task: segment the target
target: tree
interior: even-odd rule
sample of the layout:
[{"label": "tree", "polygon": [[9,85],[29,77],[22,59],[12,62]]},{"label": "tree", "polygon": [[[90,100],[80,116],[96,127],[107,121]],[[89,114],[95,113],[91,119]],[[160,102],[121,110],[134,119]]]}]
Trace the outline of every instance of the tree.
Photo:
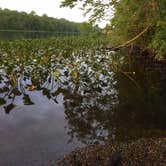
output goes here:
[{"label": "tree", "polygon": [[110,19],[110,18],[112,15],[113,10],[114,6],[117,2],[118,0],[87,0],[63,0],[61,4],[61,7],[68,7],[72,8],[76,6],[76,5],[81,6],[81,9],[85,11],[85,14],[91,13],[90,19],[91,20],[89,21],[94,23],[96,20],[101,21],[103,19]]},{"label": "tree", "polygon": [[99,30],[99,28],[93,27],[92,24],[85,23],[81,23],[71,22],[65,19],[58,19],[50,17],[49,17],[45,14],[42,16],[38,16],[33,10],[32,12],[28,14],[24,12],[13,11],[11,10],[6,9],[4,10],[0,9],[0,28],[2,31],[5,30],[15,30],[34,31],[47,31],[44,33],[50,33],[58,35],[58,34],[62,36],[71,35],[81,35],[85,34],[84,32],[86,31],[86,35],[90,35],[91,33],[98,32]]},{"label": "tree", "polygon": [[[150,49],[158,58],[162,58],[166,56],[166,41],[165,43],[166,37],[166,5],[165,0],[139,0],[141,1],[135,0],[104,0],[106,1],[100,0],[63,0],[61,7],[68,7],[72,8],[77,5],[82,5],[82,9],[85,10],[85,14],[87,13],[91,13],[90,21],[94,22],[97,20],[106,19],[110,15],[110,29],[111,39],[111,43],[116,46],[120,45],[121,46],[134,45],[140,46],[141,50]],[[114,14],[112,18],[112,13]]]}]

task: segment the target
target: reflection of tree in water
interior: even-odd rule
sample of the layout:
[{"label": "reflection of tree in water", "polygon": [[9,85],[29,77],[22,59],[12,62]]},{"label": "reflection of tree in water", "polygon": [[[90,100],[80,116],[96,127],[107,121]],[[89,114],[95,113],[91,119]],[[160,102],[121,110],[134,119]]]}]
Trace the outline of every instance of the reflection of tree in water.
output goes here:
[{"label": "reflection of tree in water", "polygon": [[[17,52],[14,48],[13,52],[10,51],[16,46],[12,45],[12,48],[7,49],[6,53],[1,53],[0,60],[1,64],[0,73],[0,103],[3,107],[5,112],[8,113],[16,107],[14,101],[17,96],[22,97],[22,100],[25,105],[30,105],[34,104],[30,97],[30,93],[36,90],[41,91],[43,95],[58,104],[58,95],[63,93],[64,99],[64,103],[66,118],[68,122],[69,130],[68,134],[73,138],[76,137],[83,142],[90,143],[103,140],[112,137],[117,139],[125,139],[127,135],[129,138],[145,136],[155,128],[160,130],[165,128],[165,107],[166,109],[165,98],[166,90],[165,85],[157,84],[158,79],[155,79],[156,81],[154,85],[150,78],[145,79],[145,73],[136,79],[141,88],[135,86],[131,80],[121,75],[110,72],[112,66],[116,69],[119,64],[115,63],[111,65],[112,60],[109,54],[91,50],[90,52],[83,52],[82,50],[74,52],[69,49],[69,54],[66,49],[59,52],[54,47],[38,48],[21,47],[21,51],[19,46]],[[136,76],[142,73],[136,73],[135,76]],[[34,56],[29,57],[30,54]]]},{"label": "reflection of tree in water", "polygon": [[[59,89],[58,88],[57,93],[58,94],[62,93],[64,97],[64,103],[66,119],[68,122],[69,127],[69,131],[68,133],[71,137],[71,139],[75,137],[76,137],[83,142],[90,143],[97,141],[103,141],[109,136],[113,134],[113,130],[111,127],[111,122],[109,117],[111,116],[111,110],[113,106],[116,102],[116,94],[102,94],[102,92],[98,92],[93,90],[87,94],[82,95],[77,92],[73,92],[68,90],[63,89]],[[83,91],[83,89],[80,90]]]},{"label": "reflection of tree in water", "polygon": [[[90,56],[90,54],[83,53],[82,50],[76,50],[78,57],[75,56],[75,53],[70,50],[65,50],[55,49],[55,45],[53,41],[53,45],[45,48],[40,42],[28,41],[20,41],[22,42],[1,43],[2,47],[0,51],[0,82],[0,105],[3,105],[6,113],[9,113],[15,106],[14,101],[17,96],[22,96],[22,100],[25,105],[30,105],[35,103],[30,99],[30,91],[38,90],[42,91],[43,95],[53,100],[57,103],[56,97],[51,94],[59,87],[65,87],[69,84],[68,88],[73,88],[74,84],[76,84],[80,78],[87,81],[87,77],[95,73],[91,71],[87,73],[89,66],[91,65],[96,67],[95,63],[93,63],[95,58],[94,56]],[[82,69],[85,68],[86,72],[81,73]],[[79,57],[80,52],[83,54]],[[101,65],[96,66],[101,68]],[[100,87],[94,87],[96,88],[101,89]],[[62,56],[68,56],[65,58]],[[86,86],[86,83],[83,85]],[[77,88],[74,89],[77,91]]]},{"label": "reflection of tree in water", "polygon": [[[165,125],[166,114],[165,110],[166,106],[165,100],[166,94],[166,89],[165,85],[161,81],[158,85],[158,80],[153,78],[155,76],[141,76],[142,80],[139,80],[139,76],[136,76],[138,81],[141,86],[140,88],[136,87],[131,81],[124,77],[124,75],[116,74],[114,78],[116,82],[113,87],[108,85],[108,89],[114,89],[114,93],[111,92],[103,93],[103,89],[104,89],[102,80],[98,80],[94,83],[89,83],[87,88],[82,89],[81,87],[84,82],[81,82],[77,92],[68,91],[60,88],[58,93],[62,93],[64,96],[64,102],[66,118],[68,120],[69,128],[69,134],[71,138],[77,137],[81,141],[85,143],[93,143],[97,141],[101,141],[108,138],[119,140],[134,139],[142,137],[159,137],[165,135],[166,123]],[[102,88],[99,90],[95,89],[96,86]],[[90,87],[91,91],[87,91],[88,87]],[[141,85],[142,82],[145,85]]]},{"label": "reflection of tree in water", "polygon": [[19,65],[18,67],[16,62],[16,64],[12,63],[12,66],[6,66],[6,70],[2,68],[1,72],[0,73],[0,105],[4,105],[4,107],[3,107],[6,113],[9,114],[12,109],[16,107],[15,106],[14,102],[16,97],[20,96],[22,97],[22,101],[24,104],[25,105],[32,105],[35,103],[31,100],[29,91],[39,90],[43,89],[41,87],[43,83],[44,83],[48,76],[48,72],[44,70],[41,70],[41,68],[37,66],[36,67],[28,66],[28,65],[22,69]]},{"label": "reflection of tree in water", "polygon": [[118,94],[119,104],[115,107],[114,107],[112,119],[112,123],[116,128],[116,139],[123,140],[127,139],[131,139],[143,137],[158,137],[166,135],[164,131],[166,129],[166,125],[165,121],[166,117],[166,111],[165,113],[166,105],[165,101],[166,95],[166,88],[165,83],[159,80],[160,76],[154,72],[155,73],[148,73],[148,75],[140,73],[138,73],[137,79],[142,88],[137,88],[127,79],[123,77],[119,74],[116,75],[117,82],[116,87]]}]

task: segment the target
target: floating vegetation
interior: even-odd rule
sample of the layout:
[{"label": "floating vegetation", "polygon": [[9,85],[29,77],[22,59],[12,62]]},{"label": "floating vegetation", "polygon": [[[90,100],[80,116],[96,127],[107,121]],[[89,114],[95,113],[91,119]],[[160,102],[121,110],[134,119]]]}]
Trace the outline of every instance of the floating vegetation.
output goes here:
[{"label": "floating vegetation", "polygon": [[32,40],[26,40],[4,41],[0,41],[0,78],[1,84],[0,91],[4,96],[2,99],[1,103],[5,104],[7,99],[11,100],[10,104],[13,104],[15,97],[18,96],[23,95],[23,100],[25,105],[33,104],[27,91],[41,90],[49,99],[56,101],[55,93],[58,88],[65,87],[74,91],[80,91],[77,93],[84,94],[90,92],[95,89],[100,93],[102,92],[101,88],[97,83],[97,87],[93,87],[95,82],[101,82],[101,84],[106,85],[112,74],[109,64],[107,63],[111,61],[109,54],[109,52],[101,51],[101,48],[107,43],[106,39],[92,38],[81,38],[72,37],[68,38],[57,38],[49,39],[38,40],[40,39]]},{"label": "floating vegetation", "polygon": [[[140,137],[145,134],[147,130],[151,131],[149,135],[158,135],[158,133],[152,130],[154,126],[158,129],[165,129],[165,110],[166,106],[164,101],[165,97],[165,85],[161,87],[156,78],[153,80],[153,75],[148,75],[137,68],[132,64],[126,63],[125,58],[118,52],[113,52],[105,48],[110,39],[83,37],[78,38],[74,37],[66,38],[38,39],[30,40],[0,41],[0,105],[8,115],[17,105],[15,101],[17,97],[21,98],[24,105],[34,105],[35,103],[31,96],[33,92],[40,91],[43,96],[45,96],[56,104],[59,104],[58,96],[61,94],[63,97],[63,104],[65,111],[65,117],[68,122],[70,139],[67,141],[71,142],[73,138],[77,137],[77,139],[84,143],[103,141],[109,138],[122,140],[130,138]],[[136,132],[138,128],[137,124],[139,124],[139,132]],[[160,136],[165,134],[160,132]],[[124,137],[126,132],[129,133]]]}]

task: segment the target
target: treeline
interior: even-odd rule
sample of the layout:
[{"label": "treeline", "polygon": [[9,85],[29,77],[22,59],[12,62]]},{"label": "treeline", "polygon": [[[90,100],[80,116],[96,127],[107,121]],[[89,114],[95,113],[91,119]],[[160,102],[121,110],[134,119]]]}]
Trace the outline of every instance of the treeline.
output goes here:
[{"label": "treeline", "polygon": [[0,9],[0,31],[8,30],[10,31],[14,30],[27,31],[42,31],[58,33],[70,34],[81,35],[87,35],[92,34],[98,32],[100,32],[100,28],[97,26],[95,26],[95,27],[90,24],[85,22],[83,23],[79,23],[71,22],[65,19],[60,19],[49,17],[45,14],[43,16],[39,16],[33,11],[30,13],[14,11],[7,9]]}]

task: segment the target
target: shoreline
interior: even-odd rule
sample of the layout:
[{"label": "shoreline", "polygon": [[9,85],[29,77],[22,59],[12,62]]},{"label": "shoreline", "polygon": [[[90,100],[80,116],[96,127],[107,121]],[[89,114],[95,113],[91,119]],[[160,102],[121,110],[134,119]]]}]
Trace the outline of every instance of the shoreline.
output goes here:
[{"label": "shoreline", "polygon": [[111,143],[107,143],[104,145],[99,144],[95,145],[91,145],[74,151],[64,156],[65,157],[61,160],[56,161],[53,165],[64,166],[165,166],[166,164],[166,139],[165,137],[163,138],[147,138],[149,139],[142,138],[134,141]]}]

